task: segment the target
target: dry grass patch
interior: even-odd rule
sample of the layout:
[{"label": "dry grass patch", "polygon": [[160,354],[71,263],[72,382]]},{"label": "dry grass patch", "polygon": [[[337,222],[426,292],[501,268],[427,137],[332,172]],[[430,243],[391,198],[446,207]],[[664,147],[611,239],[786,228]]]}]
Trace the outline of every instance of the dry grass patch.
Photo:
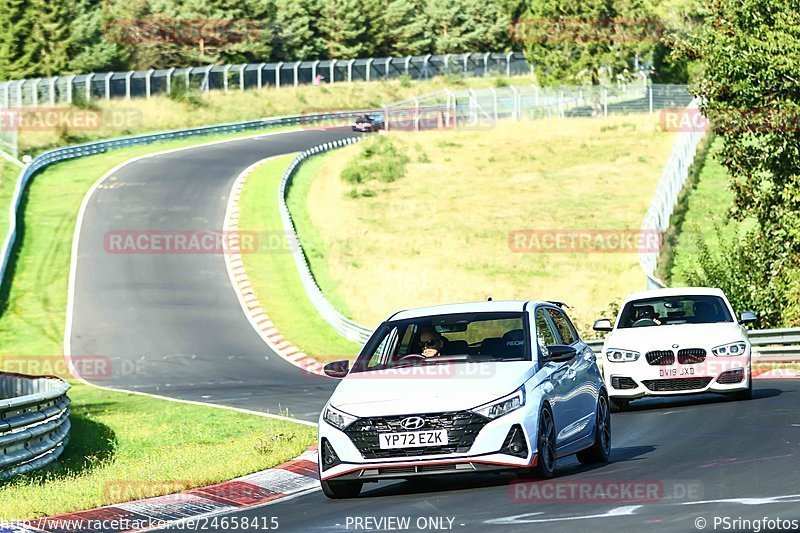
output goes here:
[{"label": "dry grass patch", "polygon": [[509,246],[509,233],[515,230],[638,230],[675,137],[660,130],[656,116],[643,115],[602,119],[560,119],[501,124],[487,131],[445,131],[392,135],[393,140],[410,159],[404,176],[392,182],[376,180],[367,185],[372,196],[353,194],[353,186],[339,177],[349,161],[364,149],[358,144],[325,156],[308,188],[304,208],[293,210],[316,277],[336,305],[360,322],[374,326],[393,310],[431,304],[485,299],[536,298],[565,300],[573,307],[572,313],[585,332],[590,321],[602,314],[610,303],[645,285],[635,253],[515,253]]}]

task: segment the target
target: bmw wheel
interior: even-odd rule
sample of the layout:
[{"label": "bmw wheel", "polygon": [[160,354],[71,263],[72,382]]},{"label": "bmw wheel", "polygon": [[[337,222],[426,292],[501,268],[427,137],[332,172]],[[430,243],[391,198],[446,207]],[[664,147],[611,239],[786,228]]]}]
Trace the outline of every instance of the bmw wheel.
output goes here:
[{"label": "bmw wheel", "polygon": [[604,394],[601,394],[598,399],[596,414],[595,439],[593,445],[589,448],[581,451],[576,454],[577,459],[581,464],[600,463],[608,462],[611,449],[611,422],[610,411],[607,398]]}]

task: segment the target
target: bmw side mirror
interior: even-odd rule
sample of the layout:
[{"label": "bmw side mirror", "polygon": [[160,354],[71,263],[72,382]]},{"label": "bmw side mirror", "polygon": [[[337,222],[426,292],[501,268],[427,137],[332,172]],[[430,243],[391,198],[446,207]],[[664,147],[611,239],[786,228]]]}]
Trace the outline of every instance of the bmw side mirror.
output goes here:
[{"label": "bmw side mirror", "polygon": [[324,373],[328,376],[334,378],[344,378],[348,374],[349,366],[349,360],[340,360],[332,362],[326,364],[323,368]]},{"label": "bmw side mirror", "polygon": [[754,312],[750,311],[745,311],[740,314],[740,324],[751,324],[757,322],[757,317]]},{"label": "bmw side mirror", "polygon": [[547,347],[548,353],[544,360],[548,362],[563,362],[571,360],[577,355],[577,351],[574,347],[566,345],[551,345]]},{"label": "bmw side mirror", "polygon": [[605,318],[594,321],[593,330],[601,332],[608,332],[612,331],[613,327],[610,320]]}]

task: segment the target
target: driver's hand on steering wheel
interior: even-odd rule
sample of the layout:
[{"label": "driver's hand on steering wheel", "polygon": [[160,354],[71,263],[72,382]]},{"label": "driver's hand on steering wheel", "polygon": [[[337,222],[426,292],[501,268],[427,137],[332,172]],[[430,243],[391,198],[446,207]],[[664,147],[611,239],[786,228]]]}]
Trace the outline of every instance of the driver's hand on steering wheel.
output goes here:
[{"label": "driver's hand on steering wheel", "polygon": [[422,351],[422,355],[426,358],[436,357],[436,356],[440,355],[440,353],[438,349],[434,347],[430,347],[428,348],[427,348]]}]

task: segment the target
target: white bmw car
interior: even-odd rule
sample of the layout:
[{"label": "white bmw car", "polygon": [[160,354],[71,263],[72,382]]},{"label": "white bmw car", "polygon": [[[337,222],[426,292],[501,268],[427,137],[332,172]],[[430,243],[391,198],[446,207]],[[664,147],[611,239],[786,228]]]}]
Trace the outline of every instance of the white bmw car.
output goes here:
[{"label": "white bmw car", "polygon": [[319,471],[323,492],[332,499],[357,496],[364,483],[387,479],[514,468],[546,478],[554,475],[556,459],[574,453],[583,463],[608,461],[611,445],[610,412],[604,384],[591,349],[581,339],[560,304],[541,301],[493,301],[422,308],[395,313],[377,328],[350,369],[347,360],[327,364],[325,373],[342,379],[321,414],[319,425]]},{"label": "white bmw car", "polygon": [[645,291],[631,294],[625,301],[614,325],[607,318],[595,321],[594,330],[609,331],[603,345],[603,373],[613,411],[624,409],[631,400],[648,396],[669,396],[711,392],[727,394],[740,399],[750,399],[752,392],[751,369],[751,347],[745,325],[757,319],[752,312],[743,312],[738,318],[722,290],[707,288],[680,288]]}]

